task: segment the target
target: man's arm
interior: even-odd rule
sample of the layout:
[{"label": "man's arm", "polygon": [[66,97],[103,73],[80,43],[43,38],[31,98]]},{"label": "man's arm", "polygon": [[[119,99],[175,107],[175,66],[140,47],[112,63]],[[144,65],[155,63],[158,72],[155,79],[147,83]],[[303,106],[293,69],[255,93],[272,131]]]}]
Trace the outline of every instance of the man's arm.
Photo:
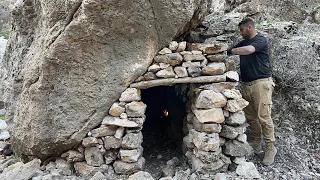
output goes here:
[{"label": "man's arm", "polygon": [[235,55],[248,55],[254,53],[256,50],[254,46],[250,45],[246,46],[234,48],[229,49],[230,52],[228,53]]}]

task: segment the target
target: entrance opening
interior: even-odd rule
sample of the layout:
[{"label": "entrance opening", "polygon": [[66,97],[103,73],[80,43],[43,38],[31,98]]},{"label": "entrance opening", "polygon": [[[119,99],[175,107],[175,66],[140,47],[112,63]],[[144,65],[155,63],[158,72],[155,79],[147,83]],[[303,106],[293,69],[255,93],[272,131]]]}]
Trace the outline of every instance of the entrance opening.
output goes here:
[{"label": "entrance opening", "polygon": [[172,86],[163,86],[148,88],[150,89],[141,90],[142,101],[147,105],[146,114],[146,120],[144,123],[142,131],[144,139],[142,145],[144,149],[143,155],[146,160],[145,171],[149,172],[155,177],[159,177],[162,169],[166,166],[167,161],[175,157],[180,159],[185,155],[183,155],[181,146],[184,135],[182,131],[183,125],[183,120],[186,115],[185,106],[187,99],[187,85],[176,85]]}]

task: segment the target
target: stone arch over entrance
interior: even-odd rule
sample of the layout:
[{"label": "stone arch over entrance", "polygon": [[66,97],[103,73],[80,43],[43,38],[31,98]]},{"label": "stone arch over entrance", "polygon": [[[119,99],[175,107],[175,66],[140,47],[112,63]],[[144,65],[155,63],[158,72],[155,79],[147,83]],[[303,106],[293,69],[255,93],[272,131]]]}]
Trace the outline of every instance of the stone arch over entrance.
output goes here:
[{"label": "stone arch over entrance", "polygon": [[177,84],[184,84],[188,87],[186,93],[188,98],[186,102],[183,126],[185,134],[183,138],[182,148],[184,154],[189,160],[192,171],[198,175],[200,179],[205,174],[213,174],[226,171],[234,159],[244,157],[250,153],[251,149],[247,142],[245,133],[246,127],[244,114],[242,109],[249,104],[241,96],[240,92],[236,89],[239,79],[237,72],[235,72],[234,63],[224,55],[227,46],[223,44],[186,44],[186,42],[171,42],[168,48],[164,48],[154,57],[154,61],[143,76],[140,77],[126,89],[108,111],[108,115],[103,120],[101,124],[98,128],[92,130],[82,142],[86,163],[91,166],[100,166],[104,164],[112,165],[116,174],[122,174],[129,175],[144,169],[145,160],[142,147],[143,137],[142,131],[146,117],[146,113],[147,105],[142,101],[141,94],[142,89],[163,86],[171,86]]}]

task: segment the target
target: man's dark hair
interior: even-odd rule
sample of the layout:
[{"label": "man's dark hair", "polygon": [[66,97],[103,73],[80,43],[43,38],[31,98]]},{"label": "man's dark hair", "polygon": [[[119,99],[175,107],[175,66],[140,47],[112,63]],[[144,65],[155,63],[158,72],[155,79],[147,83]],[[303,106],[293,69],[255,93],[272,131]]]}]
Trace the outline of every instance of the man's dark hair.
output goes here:
[{"label": "man's dark hair", "polygon": [[250,18],[246,18],[242,20],[238,25],[240,28],[241,25],[245,25],[246,26],[250,24],[251,25],[254,27],[255,27],[255,25],[254,21]]}]

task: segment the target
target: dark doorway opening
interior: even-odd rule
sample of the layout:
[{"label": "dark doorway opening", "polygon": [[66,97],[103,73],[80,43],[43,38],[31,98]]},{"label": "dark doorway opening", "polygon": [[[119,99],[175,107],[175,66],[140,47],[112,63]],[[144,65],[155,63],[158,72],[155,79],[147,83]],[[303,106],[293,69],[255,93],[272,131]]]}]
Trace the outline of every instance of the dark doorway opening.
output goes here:
[{"label": "dark doorway opening", "polygon": [[146,89],[141,91],[142,101],[147,105],[146,116],[146,120],[144,123],[142,131],[144,139],[142,145],[144,149],[143,155],[146,160],[146,164],[145,170],[150,173],[156,178],[158,178],[167,161],[175,157],[180,159],[184,156],[181,149],[182,141],[184,136],[182,131],[183,125],[183,120],[186,115],[185,108],[188,86],[186,85],[176,85],[172,86],[162,86]]}]

